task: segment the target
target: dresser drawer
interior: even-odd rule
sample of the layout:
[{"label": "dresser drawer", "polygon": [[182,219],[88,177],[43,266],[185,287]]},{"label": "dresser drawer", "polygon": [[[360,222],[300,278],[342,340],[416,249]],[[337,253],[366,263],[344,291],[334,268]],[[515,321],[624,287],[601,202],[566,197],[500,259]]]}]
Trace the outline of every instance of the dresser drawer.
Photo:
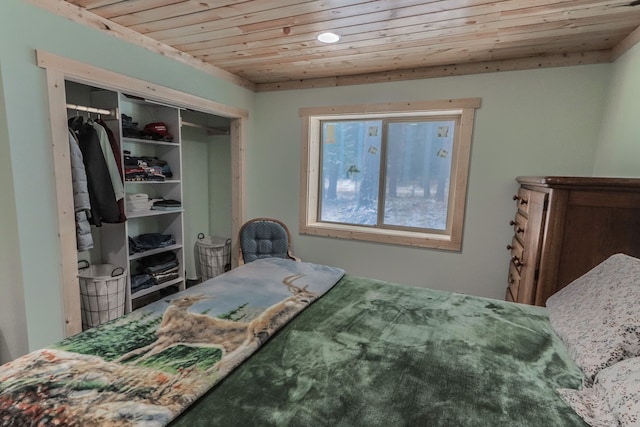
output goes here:
[{"label": "dresser drawer", "polygon": [[508,301],[510,296],[513,299],[510,301],[518,301],[518,293],[520,285],[520,274],[518,270],[513,263],[510,263],[507,283],[508,281],[507,298]]},{"label": "dresser drawer", "polygon": [[524,243],[524,239],[527,222],[527,218],[518,211],[515,216],[515,219],[509,223],[513,226],[514,234],[520,241]]},{"label": "dresser drawer", "polygon": [[505,299],[505,300],[509,302],[517,302],[511,293],[511,291],[508,287],[506,292]]},{"label": "dresser drawer", "polygon": [[514,196],[514,201],[515,199],[517,205],[518,211],[522,212],[527,217],[529,210],[530,190],[520,187],[517,196]]},{"label": "dresser drawer", "polygon": [[508,248],[511,252],[511,260],[513,265],[520,271],[520,269],[524,263],[524,248],[518,239],[514,236],[511,243]]}]

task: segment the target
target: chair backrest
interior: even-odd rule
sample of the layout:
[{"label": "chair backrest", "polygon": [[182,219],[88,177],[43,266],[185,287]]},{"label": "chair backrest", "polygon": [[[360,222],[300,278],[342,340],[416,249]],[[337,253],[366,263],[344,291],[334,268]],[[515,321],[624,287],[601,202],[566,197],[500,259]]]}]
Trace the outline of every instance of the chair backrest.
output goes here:
[{"label": "chair backrest", "polygon": [[285,258],[296,260],[291,251],[291,240],[289,231],[285,224],[278,220],[270,218],[255,218],[245,223],[241,228],[239,232],[240,254],[240,263],[246,263],[254,261],[258,259],[274,257]]}]

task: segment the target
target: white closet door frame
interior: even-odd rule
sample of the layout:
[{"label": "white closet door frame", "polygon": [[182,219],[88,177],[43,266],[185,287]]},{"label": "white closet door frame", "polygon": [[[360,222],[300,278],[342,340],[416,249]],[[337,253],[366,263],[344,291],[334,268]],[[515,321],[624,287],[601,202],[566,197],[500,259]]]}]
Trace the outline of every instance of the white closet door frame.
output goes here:
[{"label": "white closet door frame", "polygon": [[[75,230],[75,220],[71,179],[66,111],[65,81],[69,80],[118,92],[124,92],[176,106],[190,109],[231,119],[230,127],[232,188],[231,187],[232,208],[231,235],[236,236],[245,218],[244,205],[244,152],[248,115],[248,111],[158,85],[54,55],[40,50],[36,50],[37,65],[45,69],[48,91],[58,222],[60,257],[60,278],[64,315],[64,325],[65,337],[82,331],[79,286],[77,275],[77,257]],[[237,266],[238,242],[233,239],[233,266]]]}]

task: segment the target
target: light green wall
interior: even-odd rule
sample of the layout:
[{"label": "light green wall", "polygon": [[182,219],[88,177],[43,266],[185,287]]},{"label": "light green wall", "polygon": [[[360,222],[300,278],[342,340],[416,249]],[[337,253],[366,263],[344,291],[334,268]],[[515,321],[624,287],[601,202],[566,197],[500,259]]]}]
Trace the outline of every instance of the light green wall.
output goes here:
[{"label": "light green wall", "polygon": [[209,229],[212,236],[231,238],[231,220],[232,216],[231,205],[231,196],[230,191],[232,183],[232,178],[230,165],[231,161],[231,144],[229,136],[220,135],[218,136],[210,136],[208,140],[209,144],[209,158],[208,162],[210,166],[209,181],[209,208],[210,216]]},{"label": "light green wall", "polygon": [[595,176],[640,177],[640,42],[620,57],[613,65],[611,81],[611,87],[606,100],[606,108],[600,133],[599,142],[594,169]]},{"label": "light green wall", "polygon": [[0,245],[0,271],[4,272],[0,276],[0,363],[13,359],[25,353],[28,349],[26,330],[26,318],[23,289],[19,285],[22,281],[22,271],[16,267],[20,261],[18,254],[21,246],[17,229],[17,214],[14,204],[7,202],[15,199],[13,180],[10,149],[4,97],[3,63],[0,58],[0,200],[4,201],[3,206],[0,210],[0,233],[2,237]]},{"label": "light green wall", "polygon": [[184,166],[182,170],[183,194],[183,207],[188,214],[184,216],[184,241],[186,277],[190,279],[196,279],[200,273],[196,271],[198,260],[195,246],[198,234],[203,232],[206,236],[209,232],[209,209],[205,209],[209,203],[209,168],[208,159],[209,145],[207,138],[206,131],[196,128],[182,127],[182,161]]},{"label": "light green wall", "polygon": [[198,234],[226,237],[231,237],[231,151],[230,140],[228,136],[215,136],[207,135],[207,130],[186,127],[182,128],[183,159],[183,205],[186,212],[184,223],[187,279],[195,279],[201,276],[196,243]]},{"label": "light green wall", "polygon": [[[511,72],[323,89],[311,89],[258,94],[255,123],[258,139],[252,139],[248,148],[248,216],[273,216],[285,221],[294,233],[294,251],[304,260],[340,266],[350,273],[418,286],[423,286],[503,299],[506,286],[508,252],[505,248],[511,239],[512,230],[508,223],[514,216],[514,205],[511,199],[517,188],[514,178],[519,175],[591,175],[600,125],[609,82],[610,65],[584,66]],[[301,128],[298,109],[302,107],[457,98],[482,97],[482,106],[477,112],[474,129],[463,245],[461,253],[297,235],[299,197]]]},{"label": "light green wall", "polygon": [[[626,158],[638,158],[633,136],[638,134],[636,99],[640,85],[634,78],[640,55],[637,46],[613,65],[595,65],[343,87],[254,94],[214,77],[48,12],[19,0],[3,0],[0,6],[0,101],[0,148],[3,200],[16,200],[11,209],[3,208],[0,228],[3,275],[0,290],[0,328],[10,354],[0,353],[2,358],[56,342],[63,334],[58,248],[45,74],[35,63],[35,48],[248,110],[250,115],[246,152],[247,217],[272,216],[284,220],[294,233],[294,250],[305,260],[344,267],[350,273],[403,283],[502,298],[504,294],[508,254],[505,247],[513,234],[508,224],[513,215],[511,196],[516,190],[515,176],[533,174],[631,174],[638,177],[633,164],[626,164]],[[301,107],[481,96],[482,104],[475,122],[463,250],[458,253],[297,235],[299,196],[301,129],[297,109]],[[211,215],[223,215],[231,208],[212,202],[219,179],[209,173],[209,206],[201,207]],[[218,153],[208,145],[209,167],[228,153]],[[210,234],[223,234],[231,226],[208,223]],[[206,226],[202,217],[194,229]]]},{"label": "light green wall", "polygon": [[[220,103],[244,109],[252,113],[255,97],[253,93],[210,75],[59,16],[54,15],[21,0],[3,0],[0,5],[0,62],[2,66],[3,98],[6,109],[0,122],[9,125],[0,132],[2,138],[3,174],[11,173],[10,179],[2,179],[3,195],[15,195],[15,205],[9,201],[14,198],[2,199],[10,206],[15,206],[15,214],[3,212],[7,217],[0,221],[1,253],[11,255],[2,260],[12,272],[4,271],[2,275],[2,297],[8,296],[16,308],[16,320],[7,320],[2,316],[1,331],[12,330],[11,336],[27,338],[30,350],[50,344],[62,338],[63,326],[56,212],[52,156],[45,71],[37,66],[35,60],[35,49],[41,49],[50,53],[210,99]],[[24,347],[18,338],[8,345],[21,351]],[[24,307],[25,315],[20,316],[20,307]],[[248,138],[252,135],[251,124],[248,130]]]}]

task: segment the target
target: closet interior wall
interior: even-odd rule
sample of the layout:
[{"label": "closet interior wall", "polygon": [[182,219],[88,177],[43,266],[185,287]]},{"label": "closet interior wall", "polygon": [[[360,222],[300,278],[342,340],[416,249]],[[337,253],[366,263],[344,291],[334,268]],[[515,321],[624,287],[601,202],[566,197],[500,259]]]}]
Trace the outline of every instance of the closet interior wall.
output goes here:
[{"label": "closet interior wall", "polygon": [[231,158],[230,119],[190,110],[182,110],[181,115],[183,123],[182,129],[183,175],[184,207],[186,212],[185,219],[186,276],[189,281],[198,281],[202,277],[196,243],[199,234],[231,238],[232,219],[231,204]]},{"label": "closet interior wall", "polygon": [[[126,312],[186,287],[188,279],[197,280],[200,274],[195,244],[198,234],[231,236],[231,144],[229,135],[230,119],[199,112],[156,104],[151,101],[132,98],[117,92],[67,80],[65,84],[67,103],[109,110],[112,114],[101,116],[116,137],[123,162],[125,149],[133,156],[155,156],[168,161],[173,174],[166,182],[124,181],[125,197],[134,194],[148,194],[150,198],[176,199],[182,203],[181,210],[172,212],[148,213],[126,212],[127,220],[123,223],[113,224],[103,223],[101,227],[91,226],[94,247],[87,251],[78,252],[78,259],[87,261],[93,265],[108,263],[128,269],[126,292]],[[168,282],[132,293],[130,274],[135,273],[141,260],[147,256],[167,252],[175,253],[179,263],[179,277]],[[147,123],[162,122],[166,124],[173,141],[142,141],[122,135],[121,113],[131,117],[141,130]],[[130,253],[128,239],[146,233],[170,234],[177,241],[169,247],[138,254]],[[96,119],[98,114],[67,108],[67,118],[80,116]]]}]

